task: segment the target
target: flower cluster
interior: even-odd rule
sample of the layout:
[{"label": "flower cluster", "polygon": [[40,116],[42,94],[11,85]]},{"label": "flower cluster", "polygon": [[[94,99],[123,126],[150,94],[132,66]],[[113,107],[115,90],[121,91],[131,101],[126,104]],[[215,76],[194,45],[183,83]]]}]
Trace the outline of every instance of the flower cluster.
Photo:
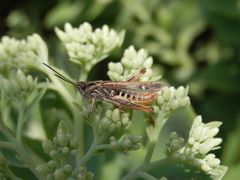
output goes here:
[{"label": "flower cluster", "polygon": [[147,53],[144,49],[140,49],[138,52],[133,46],[130,46],[129,48],[125,50],[124,54],[120,62],[116,63],[110,62],[108,65],[109,70],[107,74],[108,74],[109,78],[114,81],[125,80],[130,76],[134,74],[139,69],[142,67],[145,67],[146,69],[146,73],[140,79],[140,81],[149,81],[152,75],[152,71],[151,66],[152,68],[153,61],[152,57],[149,57]]},{"label": "flower cluster", "polygon": [[194,120],[192,127],[190,131],[188,141],[184,146],[183,138],[179,137],[175,132],[171,135],[169,140],[166,145],[167,145],[167,153],[170,157],[189,163],[198,167],[208,174],[214,178],[221,178],[225,174],[227,170],[226,166],[220,166],[220,159],[216,158],[214,154],[210,153],[209,152],[218,148],[220,143],[222,142],[222,138],[217,138],[213,137],[219,132],[219,127],[221,124],[221,122],[210,122],[206,124],[203,123],[201,116],[197,116]]},{"label": "flower cluster", "polygon": [[120,112],[120,110],[119,109],[116,109],[112,110],[107,110],[105,114],[105,116],[101,121],[101,128],[104,130],[108,130],[109,132],[113,132],[117,130],[118,129],[122,129],[126,127],[129,123],[130,120],[129,119],[130,114],[127,112]]},{"label": "flower cluster", "polygon": [[110,28],[106,25],[93,31],[92,27],[89,23],[85,22],[78,27],[80,28],[74,28],[67,22],[64,27],[64,31],[57,28],[55,29],[56,33],[66,48],[71,61],[78,64],[82,65],[84,69],[88,72],[96,63],[103,59],[107,57],[111,50],[122,44],[124,36],[124,32],[118,33]]},{"label": "flower cluster", "polygon": [[76,174],[75,177],[80,180],[92,180],[94,178],[94,174],[92,172],[88,171],[87,170],[85,167],[81,167],[78,172],[74,173]]},{"label": "flower cluster", "polygon": [[138,150],[140,147],[139,143],[141,142],[142,138],[141,136],[125,135],[127,136],[124,136],[121,140],[117,140],[116,137],[112,136],[110,138],[110,145],[113,150],[118,151],[122,153],[126,154],[130,151]]},{"label": "flower cluster", "polygon": [[192,153],[196,154],[197,153],[204,155],[208,153],[211,149],[212,150],[219,148],[218,146],[222,141],[222,139],[220,138],[215,138],[214,136],[218,134],[219,130],[219,126],[223,123],[216,121],[205,124],[202,121],[202,120],[201,116],[197,116],[194,121],[194,122],[190,131],[188,142],[189,146],[192,147]]},{"label": "flower cluster", "polygon": [[169,137],[168,141],[166,141],[166,154],[169,156],[174,156],[173,154],[180,150],[185,144],[185,142],[183,138],[178,136],[179,135],[175,132],[172,132]]},{"label": "flower cluster", "polygon": [[33,95],[35,88],[36,90],[37,85],[37,81],[36,77],[34,80],[33,77],[31,75],[27,75],[27,77],[22,70],[18,69],[16,73],[15,72],[10,75],[9,79],[4,79],[6,78],[0,79],[0,83],[2,87],[2,90],[5,95],[12,103],[19,104],[20,102],[29,104],[31,100],[30,99],[32,98],[31,94]]},{"label": "flower cluster", "polygon": [[185,107],[189,105],[190,103],[190,99],[188,96],[189,87],[185,88],[181,86],[176,89],[173,87],[166,87],[161,91],[159,93],[156,104],[157,106],[154,107],[154,111],[157,112],[159,112],[160,110],[161,113],[168,114],[173,111],[181,107]]},{"label": "flower cluster", "polygon": [[35,34],[32,34],[34,35],[28,36],[26,40],[19,40],[5,36],[1,39],[0,48],[0,72],[3,73],[7,73],[9,69],[15,68],[16,69],[27,66],[33,66],[38,62],[46,62],[48,58],[48,54],[46,45],[39,35]]},{"label": "flower cluster", "polygon": [[44,140],[42,144],[43,149],[45,153],[49,155],[52,159],[46,163],[41,165],[37,166],[36,170],[41,174],[50,179],[54,178],[57,179],[65,177],[74,177],[78,176],[74,171],[73,165],[69,163],[68,163],[66,159],[70,158],[70,156],[76,154],[78,148],[78,144],[77,140],[68,130],[63,122],[60,122],[57,132],[56,136],[53,139],[53,141],[48,140]]}]

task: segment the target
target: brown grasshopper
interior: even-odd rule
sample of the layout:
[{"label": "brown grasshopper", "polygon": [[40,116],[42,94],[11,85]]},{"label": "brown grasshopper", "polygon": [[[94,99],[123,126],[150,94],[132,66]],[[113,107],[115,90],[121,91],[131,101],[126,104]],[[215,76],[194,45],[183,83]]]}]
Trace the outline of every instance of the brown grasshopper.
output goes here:
[{"label": "brown grasshopper", "polygon": [[163,84],[160,82],[135,82],[147,71],[144,67],[138,70],[136,74],[130,77],[125,81],[101,81],[103,80],[85,82],[81,81],[76,83],[65,77],[48,65],[44,63],[44,65],[54,71],[56,76],[65,81],[71,84],[76,87],[83,98],[88,100],[92,100],[92,110],[96,101],[105,101],[111,103],[120,109],[125,108],[134,109],[146,112],[152,112],[153,110],[151,104],[156,100],[158,95],[158,91],[162,90]]}]

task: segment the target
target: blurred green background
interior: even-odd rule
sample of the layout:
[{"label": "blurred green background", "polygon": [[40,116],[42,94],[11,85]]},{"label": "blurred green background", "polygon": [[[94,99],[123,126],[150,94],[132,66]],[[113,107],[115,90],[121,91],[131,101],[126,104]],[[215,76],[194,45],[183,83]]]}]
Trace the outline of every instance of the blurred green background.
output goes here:
[{"label": "blurred green background", "polygon": [[110,61],[119,61],[122,55],[123,50],[132,44],[138,49],[145,48],[154,59],[155,68],[163,74],[163,78],[176,87],[182,85],[189,85],[190,89],[190,96],[195,112],[202,115],[204,121],[218,120],[223,122],[223,126],[221,127],[220,136],[224,141],[222,145],[222,149],[217,150],[217,154],[221,159],[223,165],[227,165],[230,169],[224,179],[237,179],[240,174],[240,61],[240,0],[234,0],[159,0],[50,0],[46,1],[32,0],[22,0],[8,1],[0,1],[0,36],[8,35],[12,37],[23,38],[33,33],[39,33],[48,45],[50,61],[59,67],[63,67],[75,77],[77,70],[74,65],[69,63],[66,52],[54,32],[54,27],[58,27],[62,28],[65,22],[69,22],[74,26],[78,26],[86,20],[95,27],[99,27],[105,24],[119,31],[125,28],[126,32],[126,37],[122,49],[117,50],[106,60],[97,65],[92,71],[88,80],[107,79],[106,74],[100,72],[107,72],[107,63]]}]

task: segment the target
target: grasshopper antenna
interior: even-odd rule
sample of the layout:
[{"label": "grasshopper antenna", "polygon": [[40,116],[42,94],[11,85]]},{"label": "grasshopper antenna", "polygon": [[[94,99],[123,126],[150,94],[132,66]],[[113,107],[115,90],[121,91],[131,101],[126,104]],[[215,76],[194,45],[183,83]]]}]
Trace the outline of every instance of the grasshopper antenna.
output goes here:
[{"label": "grasshopper antenna", "polygon": [[61,74],[58,72],[53,68],[52,67],[45,63],[43,63],[43,64],[54,72],[56,73],[54,75],[63,80],[75,86],[76,86],[76,83],[75,83]]}]

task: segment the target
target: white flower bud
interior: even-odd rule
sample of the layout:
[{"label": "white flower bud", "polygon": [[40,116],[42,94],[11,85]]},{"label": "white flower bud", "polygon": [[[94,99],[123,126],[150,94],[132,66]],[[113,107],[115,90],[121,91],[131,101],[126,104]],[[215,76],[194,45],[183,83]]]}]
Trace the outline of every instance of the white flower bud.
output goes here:
[{"label": "white flower bud", "polygon": [[184,107],[189,105],[190,103],[190,98],[188,97],[183,97],[185,98],[181,99],[180,103],[181,107]]},{"label": "white flower bud", "polygon": [[79,27],[83,29],[83,31],[87,33],[88,32],[92,32],[92,27],[88,22],[84,22],[83,24],[79,26]]},{"label": "white flower bud", "polygon": [[118,81],[116,80],[120,80],[120,77],[118,73],[110,71],[107,72],[109,73],[107,73],[109,77],[113,80]]},{"label": "white flower bud", "polygon": [[68,41],[68,38],[65,33],[58,28],[55,28],[55,31],[59,38],[63,41]]},{"label": "white flower bud", "polygon": [[214,168],[215,167],[219,166],[221,161],[217,158],[215,158],[208,162],[209,165]]},{"label": "white flower bud", "polygon": [[207,122],[206,127],[213,128],[217,128],[221,126],[222,124],[222,122],[217,121],[213,121],[208,123]]},{"label": "white flower bud", "polygon": [[207,139],[204,143],[210,144],[212,147],[215,147],[221,144],[222,142],[222,138],[209,138],[211,139]]},{"label": "white flower bud", "polygon": [[114,110],[112,114],[112,119],[114,122],[118,122],[120,119],[120,113],[119,109],[114,109]]},{"label": "white flower bud", "polygon": [[205,164],[204,163],[201,167],[202,170],[206,172],[210,171],[211,169],[211,167],[209,165]]},{"label": "white flower bud", "polygon": [[64,30],[67,32],[65,33],[72,34],[72,31],[73,29],[70,23],[66,23],[64,26]]},{"label": "white flower bud", "polygon": [[38,165],[36,168],[36,171],[41,174],[45,175],[49,173],[50,171],[50,169],[46,166],[48,165],[43,164],[42,165]]},{"label": "white flower bud", "polygon": [[176,92],[176,96],[177,98],[181,98],[185,96],[185,90],[183,86],[181,86],[177,88]]},{"label": "white flower bud", "polygon": [[116,128],[120,128],[122,125],[120,121],[119,121],[115,123]]},{"label": "white flower bud", "polygon": [[212,138],[216,135],[218,134],[219,130],[219,128],[211,128],[213,129],[209,129],[206,133],[206,138]]},{"label": "white flower bud", "polygon": [[26,78],[23,72],[19,69],[18,68],[16,75],[17,75],[16,78],[17,81],[22,89],[23,89],[27,88],[28,84],[27,86]]},{"label": "white flower bud", "polygon": [[45,140],[42,142],[42,146],[43,148],[45,153],[49,153],[53,148],[53,145],[51,141],[49,140]]},{"label": "white flower bud", "polygon": [[215,168],[211,170],[211,174],[214,178],[214,176],[218,178],[219,179],[220,179],[224,176],[228,169],[228,167],[224,166],[219,166],[221,165],[218,166]]},{"label": "white flower bud", "polygon": [[165,98],[163,99],[167,101],[170,97],[170,90],[169,89],[165,89],[163,92],[162,97]]},{"label": "white flower bud", "polygon": [[199,147],[199,152],[202,154],[206,154],[210,151],[212,147],[207,144],[203,143],[205,144],[201,144]]},{"label": "white flower bud", "polygon": [[193,126],[190,134],[190,137],[194,138],[195,141],[197,141],[202,137],[203,133],[202,134],[203,130],[203,127],[201,126],[196,127],[194,128]]},{"label": "white flower bud", "polygon": [[112,62],[108,63],[108,69],[111,71],[115,71],[115,68],[116,64]]},{"label": "white flower bud", "polygon": [[[37,79],[33,80],[33,77],[29,75],[28,75],[26,80],[28,85],[27,85],[29,88],[35,86],[33,85],[37,83],[37,81],[36,83]],[[35,81],[35,82],[34,83],[34,81]]]},{"label": "white flower bud", "polygon": [[116,66],[116,71],[118,74],[122,74],[124,70],[122,64],[121,63],[117,63]]},{"label": "white flower bud", "polygon": [[157,101],[158,105],[162,105],[164,102],[164,100],[162,96],[160,94],[157,99]]},{"label": "white flower bud", "polygon": [[47,162],[48,167],[52,169],[55,169],[58,165],[58,164],[55,160],[51,160]]},{"label": "white flower bud", "polygon": [[194,120],[193,127],[198,126],[202,124],[202,117],[201,116],[197,116]]},{"label": "white flower bud", "polygon": [[111,110],[107,110],[105,114],[108,119],[109,117],[109,120],[112,116],[112,111]]},{"label": "white flower bud", "polygon": [[169,140],[171,141],[177,138],[178,136],[179,135],[175,132],[171,132],[171,134],[169,136]]},{"label": "white flower bud", "polygon": [[176,110],[179,106],[179,101],[175,100],[174,100],[170,102],[170,107],[172,110]]},{"label": "white flower bud", "polygon": [[72,165],[69,164],[65,164],[63,168],[63,171],[67,173],[70,173],[74,170],[73,169]]},{"label": "white flower bud", "polygon": [[191,146],[192,145],[196,142],[195,141],[193,137],[189,137],[188,142]]},{"label": "white flower bud", "polygon": [[110,125],[111,122],[105,117],[101,120],[101,127],[104,129],[108,129]]},{"label": "white flower bud", "polygon": [[210,161],[216,157],[214,154],[209,154],[204,158],[207,162]]},{"label": "white flower bud", "polygon": [[64,173],[62,169],[58,168],[60,169],[56,169],[54,173],[55,180],[56,179],[65,179],[66,178]]},{"label": "white flower bud", "polygon": [[122,122],[123,126],[124,126],[128,125],[129,121],[129,118],[127,117],[123,118],[122,117]]},{"label": "white flower bud", "polygon": [[143,66],[147,68],[151,68],[153,63],[153,58],[151,57],[149,57],[144,61]]}]

